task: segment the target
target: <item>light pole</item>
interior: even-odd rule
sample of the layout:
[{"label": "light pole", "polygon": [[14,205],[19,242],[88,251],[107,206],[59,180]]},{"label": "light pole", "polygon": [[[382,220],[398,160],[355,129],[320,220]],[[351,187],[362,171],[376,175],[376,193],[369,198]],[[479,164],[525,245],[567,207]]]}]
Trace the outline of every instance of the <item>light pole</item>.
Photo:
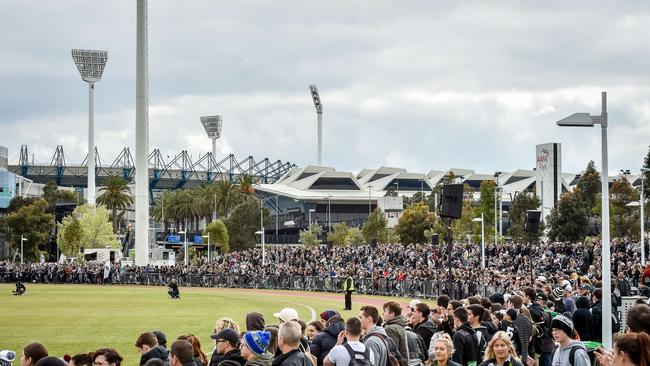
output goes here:
[{"label": "light pole", "polygon": [[399,181],[395,180],[397,181],[394,183],[396,186],[396,192],[398,198],[399,196]]},{"label": "light pole", "polygon": [[644,224],[645,226],[644,209],[644,176],[650,169],[645,168],[641,168],[641,181],[640,204],[640,223],[641,237],[640,241],[641,245],[641,264],[645,266],[645,245],[644,243],[645,231]]},{"label": "light pole", "polygon": [[328,199],[327,213],[328,231],[329,232],[331,232],[331,199],[332,195],[330,194],[328,194],[327,201]]},{"label": "light pole", "polygon": [[260,230],[259,232],[261,236],[262,254],[262,264],[264,267],[265,263],[265,239],[263,219],[263,206],[266,201],[275,197],[276,201],[276,240],[277,238],[277,232],[278,228],[277,217],[278,209],[277,202],[278,195],[274,195],[263,199],[253,196],[248,196],[260,201]]},{"label": "light pole", "polygon": [[494,212],[495,218],[494,226],[495,236],[495,246],[498,242],[498,233],[497,229],[498,221],[497,219],[498,209],[497,205],[499,189],[499,176],[503,173],[499,171],[498,171],[494,173],[495,183],[495,199],[494,204],[495,214]]},{"label": "light pole", "polygon": [[316,211],[314,210],[316,209],[309,209],[308,212],[309,228],[310,233],[312,228],[311,213]]},{"label": "light pole", "polygon": [[481,222],[481,236],[482,240],[481,257],[481,265],[484,270],[486,268],[485,257],[485,250],[484,219],[484,215],[485,214],[481,213],[481,218],[475,218],[471,221],[476,222]]},{"label": "light pole", "polygon": [[210,263],[211,259],[211,253],[210,248],[211,250],[210,241],[210,236],[208,231],[207,235],[204,235],[201,237],[206,238],[207,236],[208,242],[208,260]]},{"label": "light pole", "polygon": [[606,315],[602,320],[602,335],[603,345],[608,349],[612,349],[612,323],[611,316],[607,315],[612,313],[611,292],[611,280],[609,210],[608,156],[607,143],[607,128],[608,124],[607,105],[607,97],[606,92],[602,92],[601,97],[601,115],[591,115],[588,113],[575,113],[561,120],[556,122],[558,126],[565,127],[592,127],[598,124],[601,125],[601,151],[602,155],[601,190],[601,216],[602,246],[601,250],[602,254],[601,273],[602,271],[602,294],[603,308],[602,313]]},{"label": "light pole", "polygon": [[24,264],[24,248],[23,243],[28,240],[25,237],[24,239],[24,234],[21,234],[21,265]]},{"label": "light pole", "polygon": [[369,185],[368,188],[368,194],[369,192],[368,199],[368,207],[369,217],[371,214],[371,190],[373,186],[371,185]]},{"label": "light pole", "polygon": [[105,65],[108,58],[107,51],[74,49],[72,51],[72,57],[81,76],[82,80],[88,83],[89,87],[89,110],[88,145],[88,155],[87,159],[88,173],[87,181],[88,197],[88,203],[93,206],[95,205],[95,157],[94,134],[94,95],[95,83],[101,80]]},{"label": "light pole", "polygon": [[317,149],[318,166],[322,165],[322,119],[323,109],[318,90],[317,86],[313,84],[309,85],[309,86],[312,97],[317,114],[317,127],[318,131],[317,144]]},{"label": "light pole", "polygon": [[187,236],[186,231],[182,230],[184,231],[179,231],[178,234],[183,234],[184,236],[183,246],[184,248],[184,265],[187,267],[189,263],[188,253]]}]

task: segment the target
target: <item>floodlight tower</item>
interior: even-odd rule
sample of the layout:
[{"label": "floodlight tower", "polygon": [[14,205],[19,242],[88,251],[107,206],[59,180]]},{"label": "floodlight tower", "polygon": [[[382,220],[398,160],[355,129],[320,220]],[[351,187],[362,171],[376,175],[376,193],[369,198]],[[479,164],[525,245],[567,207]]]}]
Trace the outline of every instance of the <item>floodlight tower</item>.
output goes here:
[{"label": "floodlight tower", "polygon": [[323,109],[318,90],[316,85],[312,84],[309,87],[310,89],[316,111],[317,111],[318,135],[318,166],[322,165],[322,119]]},{"label": "floodlight tower", "polygon": [[83,81],[87,82],[89,86],[89,117],[88,140],[88,155],[87,162],[88,170],[87,185],[88,195],[87,199],[89,204],[95,206],[95,170],[94,137],[94,93],[95,83],[100,81],[108,58],[107,51],[74,49],[72,51],[72,57]]},{"label": "floodlight tower", "polygon": [[222,115],[215,115],[213,116],[206,116],[200,117],[201,122],[208,136],[212,141],[212,156],[216,161],[216,141],[220,138],[222,129]]}]

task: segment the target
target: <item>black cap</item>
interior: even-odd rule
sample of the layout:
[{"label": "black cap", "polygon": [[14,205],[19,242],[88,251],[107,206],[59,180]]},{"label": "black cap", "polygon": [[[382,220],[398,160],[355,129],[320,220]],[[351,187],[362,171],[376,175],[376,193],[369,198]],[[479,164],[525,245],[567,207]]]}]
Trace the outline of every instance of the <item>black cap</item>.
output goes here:
[{"label": "black cap", "polygon": [[234,330],[229,328],[225,328],[219,332],[211,335],[211,338],[215,340],[224,340],[236,345],[240,343],[240,338],[238,333]]},{"label": "black cap", "polygon": [[542,292],[540,292],[536,294],[536,300],[541,300],[545,302],[548,301],[548,298],[546,294]]}]

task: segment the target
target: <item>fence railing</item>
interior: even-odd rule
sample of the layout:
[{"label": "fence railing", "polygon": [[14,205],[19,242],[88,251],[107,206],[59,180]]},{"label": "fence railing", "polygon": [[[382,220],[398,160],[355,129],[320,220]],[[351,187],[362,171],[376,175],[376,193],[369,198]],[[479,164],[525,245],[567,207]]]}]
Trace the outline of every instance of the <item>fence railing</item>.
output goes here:
[{"label": "fence railing", "polygon": [[[118,284],[153,286],[165,286],[175,279],[179,286],[194,287],[246,288],[251,289],[286,290],[312,291],[319,292],[342,292],[344,278],[334,277],[272,275],[246,274],[183,274],[114,272],[107,282]],[[423,280],[411,279],[400,280],[385,278],[355,278],[356,293],[372,295],[392,296],[412,298],[435,298],[443,294],[448,294],[446,281]],[[0,279],[6,282],[12,282],[20,279],[26,282],[53,283],[82,283],[95,284],[104,282],[102,273],[85,273],[69,274],[45,272],[24,274],[8,273],[0,273]],[[484,296],[497,292],[503,292],[503,289],[492,286],[486,286],[463,282],[455,282],[451,298],[458,299],[477,294]]]}]

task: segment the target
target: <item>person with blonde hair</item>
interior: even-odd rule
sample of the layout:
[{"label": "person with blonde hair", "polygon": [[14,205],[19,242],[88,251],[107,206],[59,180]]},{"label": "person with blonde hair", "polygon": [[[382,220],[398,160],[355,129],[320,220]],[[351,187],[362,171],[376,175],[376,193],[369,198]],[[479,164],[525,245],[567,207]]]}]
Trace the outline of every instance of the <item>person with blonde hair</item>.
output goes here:
[{"label": "person with blonde hair", "polygon": [[484,361],[478,366],[524,366],[517,356],[515,349],[510,339],[509,335],[505,332],[499,330],[492,338],[488,344],[485,351]]},{"label": "person with blonde hair", "polygon": [[432,360],[432,366],[461,366],[460,364],[451,360],[452,356],[454,352],[454,347],[453,342],[451,338],[448,334],[444,333],[441,335],[436,337],[435,334],[431,341],[430,346],[428,351],[429,359]]}]

